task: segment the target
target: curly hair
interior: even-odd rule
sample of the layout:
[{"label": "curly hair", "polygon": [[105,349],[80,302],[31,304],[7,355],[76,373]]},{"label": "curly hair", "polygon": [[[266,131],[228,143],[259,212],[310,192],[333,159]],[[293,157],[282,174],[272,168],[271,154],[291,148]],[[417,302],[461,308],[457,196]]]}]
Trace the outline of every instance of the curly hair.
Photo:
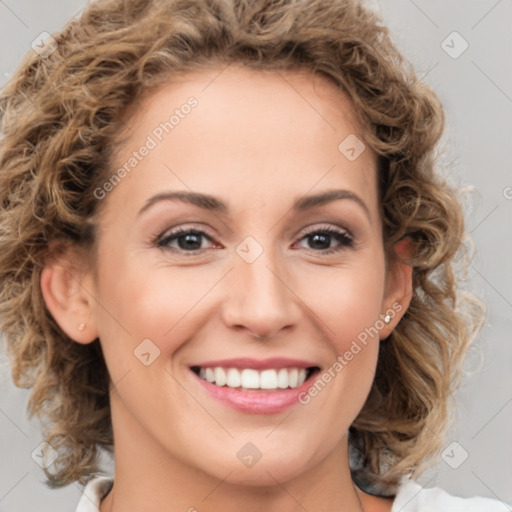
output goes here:
[{"label": "curly hair", "polygon": [[[465,221],[456,190],[435,171],[437,146],[444,127],[443,107],[434,92],[420,80],[392,42],[389,32],[375,13],[356,0],[103,0],[90,2],[85,11],[53,36],[58,48],[44,57],[30,51],[0,94],[0,284],[0,328],[4,335],[16,386],[32,388],[28,410],[42,419],[45,438],[60,454],[52,469],[45,470],[49,487],[60,487],[75,481],[82,483],[98,472],[101,450],[113,451],[113,435],[108,393],[109,377],[98,339],[86,346],[73,342],[61,330],[45,306],[40,286],[41,271],[60,245],[66,244],[93,252],[97,233],[89,220],[100,208],[93,190],[106,179],[123,116],[140,96],[172,80],[176,74],[234,63],[260,70],[306,70],[330,80],[348,96],[365,131],[365,141],[376,152],[379,165],[379,205],[383,214],[383,241],[387,265],[399,258],[413,268],[413,294],[410,306],[390,336],[380,344],[376,375],[367,400],[349,430],[350,450],[358,456],[351,473],[360,486],[371,486],[383,495],[394,491],[403,475],[422,473],[443,445],[443,434],[449,423],[453,392],[460,383],[465,353],[484,323],[485,307],[479,298],[458,288],[454,263],[465,249]],[[394,244],[405,237],[409,238],[413,249],[407,257],[394,254]],[[464,252],[465,272],[471,263]]]}]

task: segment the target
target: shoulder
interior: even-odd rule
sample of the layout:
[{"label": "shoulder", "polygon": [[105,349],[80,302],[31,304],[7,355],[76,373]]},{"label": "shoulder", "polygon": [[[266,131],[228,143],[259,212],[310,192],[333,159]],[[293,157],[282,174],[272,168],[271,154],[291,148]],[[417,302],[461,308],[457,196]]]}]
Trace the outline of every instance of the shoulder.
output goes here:
[{"label": "shoulder", "polygon": [[113,483],[113,477],[96,477],[89,480],[82,493],[76,512],[98,512],[101,500],[106,496],[112,487]]},{"label": "shoulder", "polygon": [[443,490],[437,487],[429,488],[425,488],[416,482],[404,476],[401,482],[394,500],[391,512],[510,512],[512,507],[501,501],[489,498],[481,497],[463,498],[454,496]]}]

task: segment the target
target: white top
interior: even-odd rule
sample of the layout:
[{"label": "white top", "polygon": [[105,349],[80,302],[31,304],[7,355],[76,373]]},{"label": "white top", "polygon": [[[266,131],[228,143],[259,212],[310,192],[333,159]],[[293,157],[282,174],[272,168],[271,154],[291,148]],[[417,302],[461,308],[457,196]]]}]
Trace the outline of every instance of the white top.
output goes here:
[{"label": "white top", "polygon": [[[404,477],[401,482],[394,500],[391,512],[511,512],[512,507],[501,501],[484,497],[462,498],[451,495],[437,487],[431,488],[424,488],[414,481]],[[84,489],[83,494],[79,502],[76,512],[99,512],[100,501],[107,495],[113,484],[113,477],[95,477],[89,481]]]}]

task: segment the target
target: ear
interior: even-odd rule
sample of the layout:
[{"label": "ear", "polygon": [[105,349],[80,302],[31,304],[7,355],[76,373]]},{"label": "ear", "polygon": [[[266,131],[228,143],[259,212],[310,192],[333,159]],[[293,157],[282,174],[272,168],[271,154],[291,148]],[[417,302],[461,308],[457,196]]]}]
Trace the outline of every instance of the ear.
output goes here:
[{"label": "ear", "polygon": [[92,294],[93,290],[89,290],[92,281],[87,275],[84,265],[78,264],[80,256],[70,249],[65,249],[45,265],[42,271],[40,283],[43,297],[49,311],[59,326],[68,337],[79,343],[85,344],[90,343],[99,336],[94,322],[93,307],[95,303]]},{"label": "ear", "polygon": [[[394,261],[390,265],[386,279],[385,291],[382,308],[384,316],[389,315],[392,319],[380,331],[380,340],[384,339],[388,337],[404,315],[408,308],[412,297],[412,273],[413,267],[401,261]],[[394,247],[395,252],[400,259],[407,259],[412,253],[412,241],[407,237],[396,243]]]}]

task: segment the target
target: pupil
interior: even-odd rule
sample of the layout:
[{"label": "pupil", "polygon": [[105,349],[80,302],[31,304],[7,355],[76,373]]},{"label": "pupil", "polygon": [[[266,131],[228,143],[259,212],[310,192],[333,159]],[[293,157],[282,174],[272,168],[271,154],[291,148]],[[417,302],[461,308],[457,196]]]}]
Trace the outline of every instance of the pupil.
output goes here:
[{"label": "pupil", "polygon": [[[316,234],[312,236],[312,245],[317,247],[318,248],[322,249],[329,248],[330,242],[329,244],[330,235],[329,235]],[[318,242],[320,242],[320,247],[318,246]],[[324,245],[323,247],[321,246]]]},{"label": "pupil", "polygon": [[[200,248],[200,236],[196,234],[186,234],[188,235],[183,235],[179,237],[179,245],[181,249],[195,249]],[[184,241],[184,243],[183,244],[180,242]]]}]

